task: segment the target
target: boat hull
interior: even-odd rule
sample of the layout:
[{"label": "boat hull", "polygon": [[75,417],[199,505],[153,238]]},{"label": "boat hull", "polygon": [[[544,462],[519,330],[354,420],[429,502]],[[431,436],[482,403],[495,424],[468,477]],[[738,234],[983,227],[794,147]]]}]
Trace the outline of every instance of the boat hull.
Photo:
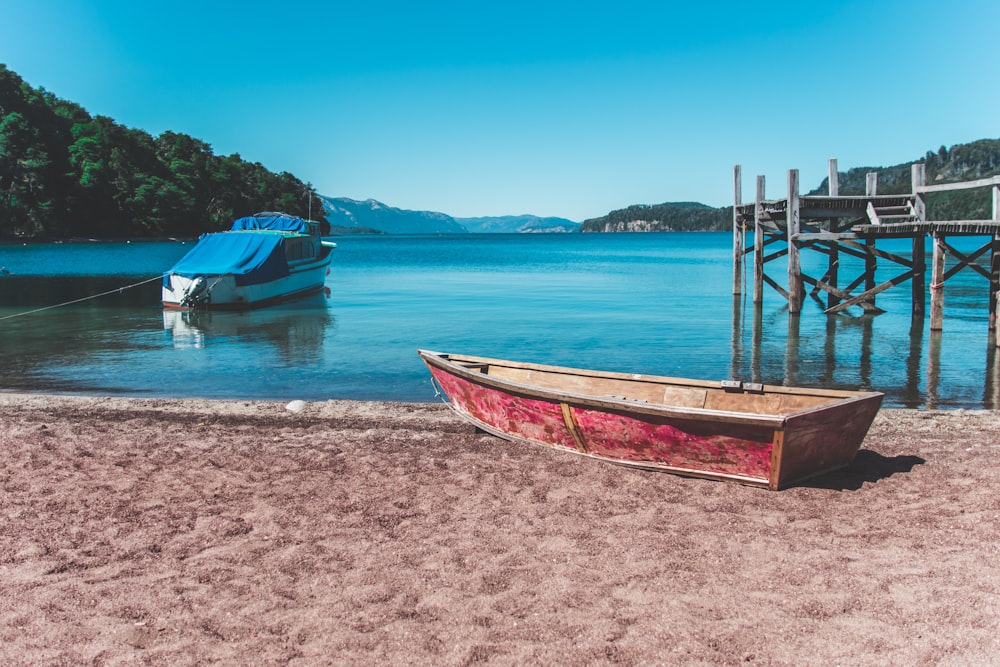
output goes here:
[{"label": "boat hull", "polygon": [[[504,438],[533,443],[633,467],[741,483],[775,490],[851,464],[881,403],[882,394],[875,392],[843,392],[775,387],[727,390],[713,383],[648,376],[606,373],[419,351],[433,377],[454,410],[481,429]],[[593,395],[580,390],[593,387],[610,388],[614,395]],[[542,386],[527,383],[533,378],[542,378]]]},{"label": "boat hull", "polygon": [[[259,308],[300,298],[323,290],[331,259],[330,249],[324,247],[320,256],[314,260],[289,264],[289,275],[269,282],[249,285],[239,285],[234,275],[206,275],[193,278],[169,273],[162,288],[162,304],[165,308],[183,310],[198,308],[222,310],[238,310]],[[195,306],[186,304],[185,297],[193,282],[200,279],[211,292]]]}]

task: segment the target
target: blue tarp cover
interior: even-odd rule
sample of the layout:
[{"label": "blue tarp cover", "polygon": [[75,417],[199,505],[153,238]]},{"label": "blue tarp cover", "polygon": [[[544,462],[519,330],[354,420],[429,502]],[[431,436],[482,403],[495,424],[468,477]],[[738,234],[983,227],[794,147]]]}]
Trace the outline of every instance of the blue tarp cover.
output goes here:
[{"label": "blue tarp cover", "polygon": [[253,285],[267,282],[290,275],[284,248],[284,237],[280,234],[262,233],[222,232],[203,235],[196,246],[172,267],[169,272],[191,278],[210,275],[235,274],[237,285]]},{"label": "blue tarp cover", "polygon": [[309,234],[309,227],[306,221],[286,214],[274,213],[260,213],[253,216],[244,217],[234,220],[231,230],[267,230],[293,232]]}]

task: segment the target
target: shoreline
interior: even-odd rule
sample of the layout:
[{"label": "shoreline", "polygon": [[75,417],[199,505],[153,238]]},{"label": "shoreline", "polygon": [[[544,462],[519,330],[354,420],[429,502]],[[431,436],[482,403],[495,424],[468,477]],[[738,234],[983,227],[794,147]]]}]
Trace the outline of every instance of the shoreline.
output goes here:
[{"label": "shoreline", "polygon": [[0,393],[0,565],[6,594],[0,597],[0,657],[6,665],[145,662],[152,664],[254,663],[462,665],[477,662],[500,664],[801,664],[803,654],[822,664],[986,664],[1000,649],[1000,523],[996,521],[1000,472],[1000,411],[882,409],[851,467],[780,492],[627,468],[478,433],[442,403],[236,401]]},{"label": "shoreline", "polygon": [[[99,407],[112,410],[127,410],[139,408],[169,412],[189,411],[200,414],[217,413],[252,417],[255,409],[270,415],[282,414],[290,403],[300,404],[298,409],[290,411],[316,417],[345,416],[359,410],[371,414],[385,408],[387,417],[395,417],[399,409],[406,408],[441,407],[450,412],[448,404],[442,400],[415,401],[411,400],[330,399],[256,398],[173,397],[124,394],[89,394],[34,391],[23,389],[0,390],[0,408],[6,406],[61,407],[66,408]],[[878,413],[883,419],[896,415],[914,414],[926,418],[937,416],[960,415],[1000,416],[1000,409],[976,407],[942,407],[938,408],[889,406],[882,406]]]}]

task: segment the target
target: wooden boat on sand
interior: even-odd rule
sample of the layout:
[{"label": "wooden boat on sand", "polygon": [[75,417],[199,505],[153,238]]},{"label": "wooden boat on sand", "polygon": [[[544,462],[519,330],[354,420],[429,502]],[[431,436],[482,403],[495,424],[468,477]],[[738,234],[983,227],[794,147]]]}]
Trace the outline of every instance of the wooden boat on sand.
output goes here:
[{"label": "wooden boat on sand", "polygon": [[705,478],[731,481],[776,490],[851,464],[882,402],[882,393],[781,387],[730,381],[717,382],[575,369],[420,350],[419,354],[454,410],[479,428],[500,437],[544,445],[634,467]]}]

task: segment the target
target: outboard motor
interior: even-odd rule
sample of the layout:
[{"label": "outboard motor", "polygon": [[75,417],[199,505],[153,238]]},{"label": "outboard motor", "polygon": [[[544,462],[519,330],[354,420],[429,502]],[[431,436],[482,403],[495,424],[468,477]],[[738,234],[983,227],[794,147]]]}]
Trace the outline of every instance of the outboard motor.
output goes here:
[{"label": "outboard motor", "polygon": [[180,300],[180,305],[186,307],[197,307],[201,305],[207,296],[208,283],[204,277],[200,276],[191,281]]}]

